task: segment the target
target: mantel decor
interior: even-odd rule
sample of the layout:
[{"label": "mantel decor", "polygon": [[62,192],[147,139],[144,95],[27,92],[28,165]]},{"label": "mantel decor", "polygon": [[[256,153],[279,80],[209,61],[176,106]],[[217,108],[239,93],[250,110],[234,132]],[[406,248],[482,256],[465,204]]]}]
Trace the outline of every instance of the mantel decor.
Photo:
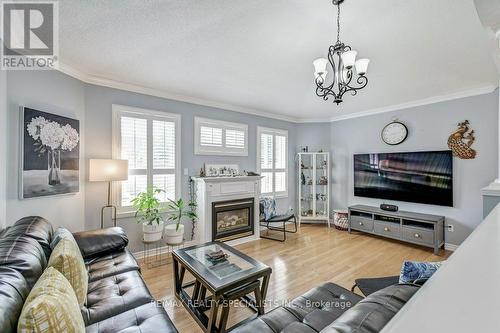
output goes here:
[{"label": "mantel decor", "polygon": [[[332,0],[333,5],[337,6],[337,39],[335,44],[330,46],[328,52],[328,58],[322,58],[316,59],[313,63],[315,70],[316,95],[327,101],[331,96],[337,105],[343,101],[343,95],[349,91],[353,96],[367,85],[368,81],[366,74],[368,66],[370,60],[365,58],[356,60],[357,52],[348,45],[340,41],[340,5],[345,0]],[[330,85],[325,85],[328,70],[327,68],[329,62],[333,77]],[[354,73],[354,67],[355,68],[357,76]]]}]

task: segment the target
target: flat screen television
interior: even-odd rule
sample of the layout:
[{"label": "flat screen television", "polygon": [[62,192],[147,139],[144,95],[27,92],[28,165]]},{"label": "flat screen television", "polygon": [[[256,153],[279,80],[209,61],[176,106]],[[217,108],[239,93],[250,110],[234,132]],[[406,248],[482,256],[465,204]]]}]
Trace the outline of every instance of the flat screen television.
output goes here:
[{"label": "flat screen television", "polygon": [[354,196],[429,204],[444,206],[453,206],[453,159],[451,151],[441,151],[362,154],[354,154]]}]

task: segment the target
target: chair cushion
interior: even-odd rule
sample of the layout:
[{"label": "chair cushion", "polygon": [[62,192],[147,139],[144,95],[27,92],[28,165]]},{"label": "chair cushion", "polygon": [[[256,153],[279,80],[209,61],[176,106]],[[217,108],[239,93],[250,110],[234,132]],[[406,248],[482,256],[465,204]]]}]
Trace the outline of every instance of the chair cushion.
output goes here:
[{"label": "chair cushion", "polygon": [[100,279],[119,274],[130,271],[139,271],[140,268],[134,256],[130,253],[128,249],[123,249],[123,250],[109,254],[105,256],[98,258],[87,260],[85,262],[86,264],[90,282],[96,281]]},{"label": "chair cushion", "polygon": [[86,328],[86,333],[155,333],[159,332],[166,333],[175,333],[177,331],[164,309],[155,303],[148,303],[128,311],[122,313],[97,323],[91,325]]},{"label": "chair cushion", "polygon": [[51,251],[50,243],[52,238],[53,230],[52,225],[48,221],[41,217],[37,216],[28,216],[30,217],[25,217],[19,220],[5,232],[4,237],[8,237],[11,236],[16,237],[20,236],[32,238],[38,242],[42,248],[45,255],[46,261],[50,257]]},{"label": "chair cushion", "polygon": [[12,333],[17,331],[17,323],[24,303],[29,293],[29,288],[27,282],[24,278],[21,273],[12,268],[6,267],[0,267],[0,325],[2,333]]},{"label": "chair cushion", "polygon": [[260,208],[261,218],[267,221],[268,220],[276,215],[276,202],[274,198],[270,197],[264,197],[260,199]]},{"label": "chair cushion", "polygon": [[326,328],[321,331],[321,333],[369,333],[380,332],[383,328],[406,303],[414,294],[418,291],[419,287],[414,285],[393,285],[374,293],[364,299],[351,309],[347,311]]},{"label": "chair cushion", "polygon": [[294,218],[294,214],[292,213],[290,214],[276,215],[267,220],[266,222],[285,222],[290,220]]},{"label": "chair cushion", "polygon": [[90,325],[121,313],[132,309],[144,304],[149,303],[154,301],[142,279],[138,271],[132,271],[108,277],[89,283],[88,288],[87,300],[85,306],[81,309],[86,325]]},{"label": "chair cushion", "polygon": [[47,260],[42,247],[35,239],[28,237],[11,235],[9,236],[4,235],[4,237],[0,238],[0,267],[7,267],[15,269],[23,275],[27,282],[30,289],[31,289],[42,274],[47,264]]},{"label": "chair cushion", "polygon": [[70,284],[65,277],[54,268],[48,267],[45,271],[35,285],[28,296],[22,310],[18,323],[18,332],[76,332],[85,332],[85,328],[76,297]]},{"label": "chair cushion", "polygon": [[53,234],[52,240],[50,244],[51,249],[53,250],[57,245],[60,240],[65,238],[68,239],[72,240],[76,245],[76,241],[74,238],[72,234],[67,228],[58,227]]},{"label": "chair cushion", "polygon": [[236,328],[233,333],[253,332],[266,333],[284,332],[291,333],[296,332],[317,333],[362,299],[361,297],[339,286],[332,283],[326,283],[318,287],[312,289],[303,295],[290,302],[288,306],[284,307],[279,307],[256,319],[243,326]]},{"label": "chair cushion", "polygon": [[49,259],[48,266],[53,267],[65,276],[72,286],[78,300],[80,306],[84,305],[87,293],[88,283],[88,277],[86,268],[81,253],[75,241],[69,238],[62,238],[54,249]]}]

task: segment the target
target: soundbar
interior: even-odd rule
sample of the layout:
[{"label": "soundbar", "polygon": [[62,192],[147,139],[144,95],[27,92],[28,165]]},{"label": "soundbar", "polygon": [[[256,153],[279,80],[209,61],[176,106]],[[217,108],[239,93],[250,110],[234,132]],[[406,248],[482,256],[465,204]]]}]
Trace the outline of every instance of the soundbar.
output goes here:
[{"label": "soundbar", "polygon": [[381,204],[380,207],[380,209],[387,211],[395,212],[399,210],[398,206],[394,205],[386,204]]}]

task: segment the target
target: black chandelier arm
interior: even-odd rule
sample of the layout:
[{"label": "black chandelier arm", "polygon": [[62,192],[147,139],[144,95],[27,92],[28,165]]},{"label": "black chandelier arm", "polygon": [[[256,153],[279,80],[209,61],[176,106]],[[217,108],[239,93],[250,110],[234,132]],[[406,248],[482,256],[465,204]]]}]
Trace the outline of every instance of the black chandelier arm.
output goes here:
[{"label": "black chandelier arm", "polygon": [[327,101],[331,95],[332,97],[333,95],[334,99],[337,99],[338,95],[331,89],[331,85],[330,87],[322,87],[321,85],[317,84],[316,93],[317,96],[323,98],[323,100]]},{"label": "black chandelier arm", "polygon": [[358,76],[357,80],[356,81],[358,85],[359,86],[353,86],[347,85],[345,90],[344,93],[349,92],[351,92],[352,96],[356,95],[358,90],[360,90],[367,86],[368,80],[369,79],[365,76]]}]

